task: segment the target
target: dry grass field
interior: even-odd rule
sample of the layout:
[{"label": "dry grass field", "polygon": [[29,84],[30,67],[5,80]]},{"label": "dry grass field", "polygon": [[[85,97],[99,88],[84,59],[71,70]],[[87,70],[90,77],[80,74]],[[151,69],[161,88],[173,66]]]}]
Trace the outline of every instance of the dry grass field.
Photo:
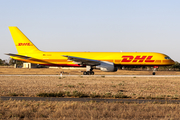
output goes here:
[{"label": "dry grass field", "polygon": [[100,103],[94,102],[60,102],[52,101],[54,102],[48,101],[14,101],[10,100],[8,101],[0,101],[0,119],[6,119],[17,120],[21,119],[28,120],[35,120],[33,119],[42,120],[46,119],[51,120],[90,120],[88,119],[95,120],[111,120],[109,119],[116,120],[127,120],[131,119],[136,120],[148,120],[146,119],[155,120],[178,120],[180,117],[179,110],[180,112],[180,105],[178,104],[167,104],[145,103],[139,104],[135,103],[131,104],[125,103],[112,103],[98,102]]},{"label": "dry grass field", "polygon": [[180,78],[178,77],[167,78],[165,77],[151,77],[147,78],[141,77],[107,77],[102,76],[100,77],[94,77],[92,76],[83,78],[82,76],[76,77],[66,77],[62,78],[49,76],[0,76],[0,95],[3,96],[12,95],[15,93],[19,95],[30,96],[37,96],[38,93],[50,93],[67,92],[72,93],[76,91],[88,94],[104,95],[108,97],[109,96],[119,94],[119,93],[125,95],[129,96],[132,98],[144,98],[148,99],[152,98],[165,99],[163,98],[175,99],[179,99],[180,97]]},{"label": "dry grass field", "polygon": [[[65,97],[69,97],[69,94],[73,95],[74,91],[83,93],[89,95],[98,95],[101,97],[112,97],[118,94],[128,96],[132,98],[130,99],[135,99],[139,98],[144,99],[180,99],[180,77],[113,77],[104,77],[105,72],[97,72],[97,74],[103,73],[102,76],[98,77],[93,76],[85,77],[80,76],[76,77],[62,77],[64,78],[45,76],[0,76],[0,96],[10,96],[14,95],[25,96],[36,96],[40,93],[57,93],[62,92],[67,93]],[[179,104],[175,104],[145,103],[141,104],[133,103],[110,103],[102,102],[98,103],[94,102],[62,102],[40,101],[19,101],[10,100],[6,101],[0,101],[0,119],[96,119],[116,119],[168,119],[179,119],[180,115],[179,113],[180,109]],[[28,69],[0,68],[0,74],[59,74],[59,71],[63,71],[67,74],[82,74],[76,70],[47,69]],[[125,71],[121,70],[113,74],[146,74],[152,71]],[[159,73],[164,74],[179,74],[179,72],[168,72],[158,71]]]}]

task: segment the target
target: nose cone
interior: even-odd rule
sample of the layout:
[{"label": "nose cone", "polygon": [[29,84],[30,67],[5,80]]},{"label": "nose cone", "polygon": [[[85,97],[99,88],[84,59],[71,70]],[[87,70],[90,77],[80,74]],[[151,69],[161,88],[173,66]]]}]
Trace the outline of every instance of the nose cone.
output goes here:
[{"label": "nose cone", "polygon": [[162,61],[166,64],[164,65],[174,65],[175,63],[170,57],[164,54],[163,53],[164,60]]},{"label": "nose cone", "polygon": [[172,60],[169,61],[170,65],[174,65],[176,63]]}]

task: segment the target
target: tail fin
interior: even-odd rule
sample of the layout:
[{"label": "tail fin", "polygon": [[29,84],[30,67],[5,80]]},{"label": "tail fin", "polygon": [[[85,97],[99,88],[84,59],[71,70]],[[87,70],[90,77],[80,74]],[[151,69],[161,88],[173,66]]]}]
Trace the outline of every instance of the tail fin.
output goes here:
[{"label": "tail fin", "polygon": [[10,25],[9,29],[15,44],[16,48],[18,52],[18,54],[25,54],[29,53],[40,52],[40,50],[26,37],[17,27],[11,26]]}]

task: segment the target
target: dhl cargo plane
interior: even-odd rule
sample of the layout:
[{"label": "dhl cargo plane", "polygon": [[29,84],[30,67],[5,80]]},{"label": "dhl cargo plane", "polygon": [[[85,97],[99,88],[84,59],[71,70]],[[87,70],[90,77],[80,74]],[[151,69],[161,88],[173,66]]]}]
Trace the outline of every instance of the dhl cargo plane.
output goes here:
[{"label": "dhl cargo plane", "polygon": [[[152,52],[47,52],[41,51],[22,33],[17,27],[11,26],[13,27],[9,27],[11,34],[18,52],[18,54],[14,54],[10,53],[6,55],[10,55],[13,59],[21,61],[28,62],[41,65],[52,66],[73,67],[86,67],[86,71],[83,72],[84,75],[92,75],[94,74],[93,69],[99,69],[103,71],[112,72],[118,71],[117,70],[119,65],[120,66],[152,66],[156,69],[159,66],[166,66],[173,65],[175,62],[168,56],[164,54]],[[155,71],[153,71],[153,75],[155,75]]]}]

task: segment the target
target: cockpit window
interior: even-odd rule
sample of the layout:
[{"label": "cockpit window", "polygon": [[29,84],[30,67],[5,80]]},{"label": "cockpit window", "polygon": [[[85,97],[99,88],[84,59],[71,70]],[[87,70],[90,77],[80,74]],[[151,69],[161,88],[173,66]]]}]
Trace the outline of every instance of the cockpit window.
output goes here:
[{"label": "cockpit window", "polygon": [[167,59],[167,60],[172,58],[166,56],[165,59]]}]

